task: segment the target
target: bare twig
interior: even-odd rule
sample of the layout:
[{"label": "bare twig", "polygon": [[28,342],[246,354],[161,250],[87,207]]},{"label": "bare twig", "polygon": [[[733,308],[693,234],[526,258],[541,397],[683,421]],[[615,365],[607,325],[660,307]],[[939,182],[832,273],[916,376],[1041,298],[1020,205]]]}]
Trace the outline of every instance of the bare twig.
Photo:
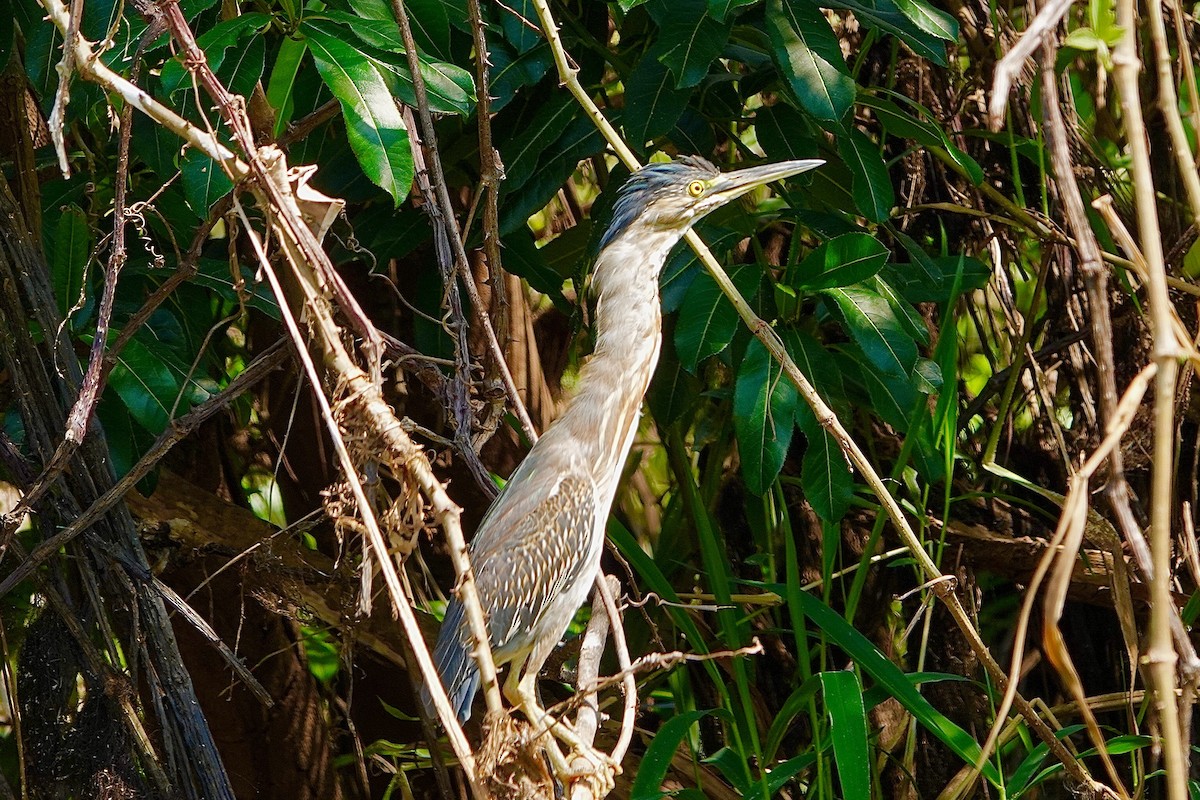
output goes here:
[{"label": "bare twig", "polygon": [[503,349],[498,341],[488,313],[482,302],[472,276],[443,172],[437,142],[421,73],[417,47],[411,31],[403,0],[392,0],[392,6],[405,44],[406,54],[416,96],[424,143],[430,150],[429,167],[437,203],[429,205],[430,210],[437,207],[453,253],[454,272],[461,278],[469,299],[484,331],[486,341],[499,371],[514,412],[530,442],[537,441],[537,432],[532,423],[507,366]]},{"label": "bare twig", "polygon": [[[0,582],[0,596],[4,595],[66,544],[85,531],[112,508],[143,478],[150,473],[172,447],[190,434],[202,423],[227,406],[233,400],[288,360],[288,351],[281,340],[273,345],[253,362],[220,393],[173,422],[122,479],[116,483],[66,528],[42,542]],[[18,507],[22,515],[32,509]]]},{"label": "bare twig", "polygon": [[1046,34],[1056,29],[1059,23],[1073,4],[1075,0],[1052,0],[1042,7],[1026,28],[1019,41],[1012,46],[996,66],[994,73],[992,91],[988,107],[988,120],[993,130],[999,130],[1003,123],[1005,110],[1014,80],[1026,66],[1026,62],[1040,47]]}]

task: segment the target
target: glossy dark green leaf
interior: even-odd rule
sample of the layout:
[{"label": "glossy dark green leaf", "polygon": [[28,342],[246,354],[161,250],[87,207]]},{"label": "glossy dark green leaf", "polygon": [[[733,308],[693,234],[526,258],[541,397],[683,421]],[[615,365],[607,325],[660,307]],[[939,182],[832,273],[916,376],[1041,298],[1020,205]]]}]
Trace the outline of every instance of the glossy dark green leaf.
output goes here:
[{"label": "glossy dark green leaf", "polygon": [[[947,153],[974,185],[979,186],[984,178],[982,167],[970,156],[952,144],[948,136],[941,128],[924,118],[919,118],[901,108],[900,104],[886,97],[865,92],[860,94],[858,100],[861,105],[869,108],[884,130],[890,134],[912,140],[926,147],[937,148]],[[906,102],[922,111],[927,111],[905,97]]]},{"label": "glossy dark green leaf", "polygon": [[871,800],[871,764],[868,741],[868,723],[863,698],[863,691],[855,672],[847,670],[820,673],[824,702],[831,724],[830,733],[842,796],[846,800]]},{"label": "glossy dark green leaf", "polygon": [[241,304],[259,310],[274,320],[281,320],[281,315],[277,301],[273,293],[265,282],[256,281],[253,269],[247,265],[239,262],[241,285],[235,285],[231,269],[231,265],[228,261],[201,257],[198,261],[196,274],[190,281],[196,285],[205,287],[215,292],[227,302]]},{"label": "glossy dark green leaf", "polygon": [[912,279],[927,287],[940,286],[944,281],[944,275],[934,260],[918,243],[905,233],[894,226],[888,226],[893,237],[909,255],[911,262],[910,274]]},{"label": "glossy dark green leaf", "polygon": [[[815,626],[846,652],[847,656],[866,674],[882,686],[923,726],[942,742],[966,764],[975,764],[981,751],[977,742],[965,731],[933,707],[898,667],[894,664],[869,640],[855,629],[840,615],[811,594],[799,592],[798,597],[804,613]],[[995,766],[991,761],[984,761],[983,776],[995,786],[1001,785]]]},{"label": "glossy dark green leaf", "polygon": [[830,524],[839,523],[848,510],[854,494],[854,481],[845,456],[833,436],[820,425],[807,405],[802,403],[797,406],[796,422],[806,436],[807,446],[801,463],[801,483],[805,497],[819,518]]},{"label": "glossy dark green leaf", "polygon": [[[702,383],[681,365],[673,351],[669,354],[664,353],[652,380],[647,397],[647,403],[656,423],[664,428],[679,420],[696,402],[704,388]],[[663,346],[669,346],[669,340],[665,340]]]},{"label": "glossy dark green leaf", "polygon": [[772,47],[772,54],[791,94],[800,107],[819,120],[833,123],[841,120],[852,106],[855,98],[855,85],[846,68],[837,38],[818,8],[800,0],[769,0],[767,7],[767,25]]},{"label": "glossy dark green leaf", "polygon": [[[669,313],[676,311],[685,303],[686,293],[695,278],[704,268],[693,250],[687,246],[674,248],[660,276],[660,292],[663,310]],[[744,233],[730,228],[712,224],[711,219],[707,222],[703,221],[698,226],[699,232],[713,254],[722,259],[737,242],[745,237]]]},{"label": "glossy dark green leaf", "polygon": [[516,96],[519,89],[540,82],[553,68],[553,59],[548,46],[538,46],[524,53],[517,53],[510,43],[498,34],[487,31],[488,54],[491,62],[490,77],[490,87],[493,98],[492,110],[498,112],[507,106]]},{"label": "glossy dark green leaf", "polygon": [[773,358],[757,337],[751,341],[736,377],[733,407],[734,424],[743,475],[748,491],[760,495],[768,490],[782,467],[795,429],[795,412],[798,396],[795,386],[784,377],[782,366]]},{"label": "glossy dark green leaf", "polygon": [[200,220],[207,219],[210,209],[219,200],[231,191],[233,183],[213,159],[194,149],[189,148],[182,157],[180,167],[185,195],[189,206]]},{"label": "glossy dark green leaf", "polygon": [[707,0],[708,12],[713,18],[719,21],[724,22],[729,15],[744,7],[756,4],[757,0]]},{"label": "glossy dark green leaf", "polygon": [[535,176],[535,167],[544,152],[554,150],[555,143],[579,113],[578,104],[566,93],[556,93],[548,102],[535,104],[524,112],[519,124],[512,125],[510,138],[500,143],[499,148],[503,161],[507,178],[504,187],[505,192],[514,192]]},{"label": "glossy dark green leaf", "polygon": [[[415,106],[417,101],[403,42],[395,23],[389,20],[364,19],[346,12],[331,9],[321,13],[322,17],[310,16],[305,25],[320,29],[331,36],[350,43],[355,37],[367,47],[358,48],[376,67],[388,82],[390,90],[406,103]],[[438,113],[457,113],[465,116],[472,110],[475,98],[473,78],[467,70],[449,63],[432,60],[422,54],[417,55],[430,109]]]},{"label": "glossy dark green leaf", "polygon": [[[258,12],[250,12],[226,21],[219,22],[203,34],[197,37],[197,43],[204,52],[209,67],[223,77],[222,68],[230,48],[235,48],[234,57],[241,61],[247,41],[254,39],[272,22],[269,14]],[[190,88],[191,81],[182,62],[182,56],[177,56],[163,64],[160,79],[163,90],[170,94],[181,88]],[[246,94],[230,86],[231,91],[240,94]]]},{"label": "glossy dark green leaf", "polygon": [[[421,52],[443,60],[451,59],[451,24],[448,4],[440,0],[406,0],[405,7],[416,43]],[[397,28],[391,4],[388,0],[349,0],[350,7],[361,18],[386,22]]]},{"label": "glossy dark green leaf", "polygon": [[934,7],[925,0],[893,0],[898,10],[920,29],[946,42],[955,42],[958,37],[958,25],[953,16]]},{"label": "glossy dark green leaf", "polygon": [[[134,420],[128,409],[117,394],[106,390],[97,405],[97,417],[103,427],[108,448],[109,463],[116,478],[122,478],[130,471],[144,453],[152,446],[155,437]],[[137,485],[140,492],[153,488],[153,477],[149,476]],[[146,482],[151,484],[148,488]]]},{"label": "glossy dark green leaf", "polygon": [[627,138],[631,144],[639,148],[649,141],[670,131],[680,117],[687,105],[691,94],[690,90],[676,88],[674,78],[668,69],[649,52],[639,62],[625,87],[625,102],[622,119]]},{"label": "glossy dark green leaf", "polygon": [[[874,28],[897,37],[919,56],[942,66],[947,65],[946,41],[942,36],[929,33],[899,10],[892,0],[822,0],[822,4],[830,7],[847,9],[853,12],[860,22],[868,28]],[[811,0],[793,0],[797,2],[808,2]],[[923,24],[933,24],[923,20]]]},{"label": "glossy dark green leaf", "polygon": [[180,394],[181,384],[167,365],[135,336],[118,355],[116,364],[110,373],[108,383],[117,393],[137,423],[153,434],[161,433],[170,422],[172,409],[176,408],[176,401]]},{"label": "glossy dark green leaf", "polygon": [[682,713],[669,719],[661,725],[652,739],[640,764],[630,792],[630,800],[659,800],[663,795],[661,788],[672,761],[687,735],[690,728],[700,720],[715,712],[702,710]]},{"label": "glossy dark green leaf", "polygon": [[907,334],[920,344],[927,346],[930,342],[930,335],[924,319],[910,303],[898,294],[896,290],[881,276],[875,276],[866,284],[887,301],[891,307],[897,319]]},{"label": "glossy dark green leaf", "polygon": [[256,35],[241,43],[226,59],[218,75],[230,91],[243,97],[250,97],[263,75],[265,64],[266,43],[264,37]]},{"label": "glossy dark green leaf", "polygon": [[848,287],[827,290],[823,293],[834,302],[849,333],[875,368],[890,375],[907,376],[911,371],[917,359],[917,348],[912,338],[904,329],[887,300],[872,290],[861,287]]},{"label": "glossy dark green leaf", "polygon": [[[711,64],[721,53],[729,37],[730,25],[709,15],[707,0],[673,0],[668,4],[651,3],[652,14],[660,27],[660,35],[653,48],[656,58],[675,75],[675,87],[681,89],[694,87],[705,77]],[[655,13],[654,8],[669,8],[668,13]]]},{"label": "glossy dark green leaf", "polygon": [[349,44],[306,22],[301,27],[301,32],[305,35],[322,79],[341,105],[346,124],[348,140],[359,163],[367,177],[390,194],[396,207],[408,194],[414,175],[414,167],[409,138],[402,117],[382,76],[369,58]]},{"label": "glossy dark green leaf", "polygon": [[908,432],[910,419],[919,397],[911,377],[870,368],[870,364],[861,364],[861,376],[875,413],[887,423],[901,433]]},{"label": "glossy dark green leaf", "polygon": [[927,147],[941,146],[945,140],[937,126],[906,111],[896,102],[889,98],[872,93],[862,92],[858,98],[859,105],[869,110],[879,123],[883,130],[892,135],[908,139]]},{"label": "glossy dark green leaf", "polygon": [[801,262],[788,270],[786,277],[788,283],[797,287],[812,290],[850,286],[874,276],[888,260],[891,252],[874,237],[864,233],[848,233],[824,242]]},{"label": "glossy dark green leaf", "polygon": [[496,11],[500,20],[500,26],[506,38],[516,49],[520,53],[525,53],[541,43],[540,23],[532,0],[508,0],[508,2],[497,4]]},{"label": "glossy dark green leaf", "polygon": [[873,222],[882,222],[888,218],[895,201],[894,192],[889,174],[880,154],[878,145],[857,128],[850,128],[846,134],[838,137],[838,153],[852,174],[852,191],[855,204],[864,217]]},{"label": "glossy dark green leaf", "polygon": [[[784,331],[783,336],[788,352],[797,366],[827,403],[835,404],[845,395],[841,372],[833,357],[814,336],[805,330],[793,328]],[[800,404],[797,409],[807,408],[806,404]]]},{"label": "glossy dark green leaf", "polygon": [[92,247],[91,231],[86,214],[77,206],[73,204],[63,208],[54,228],[54,235],[45,244],[53,282],[53,286],[60,314],[65,318],[71,308],[81,302],[86,272]]},{"label": "glossy dark green leaf", "polygon": [[754,123],[759,142],[767,156],[774,161],[816,158],[818,154],[817,140],[812,135],[806,135],[810,125],[799,111],[784,103],[778,103],[772,106],[762,108],[755,112]]},{"label": "glossy dark green leaf", "polygon": [[[689,286],[680,309],[674,337],[676,348],[684,368],[693,373],[703,360],[724,350],[732,340],[740,322],[736,311],[707,272],[700,272]],[[752,294],[760,277],[759,270],[750,266],[742,266],[732,271],[730,277],[743,295]]]}]

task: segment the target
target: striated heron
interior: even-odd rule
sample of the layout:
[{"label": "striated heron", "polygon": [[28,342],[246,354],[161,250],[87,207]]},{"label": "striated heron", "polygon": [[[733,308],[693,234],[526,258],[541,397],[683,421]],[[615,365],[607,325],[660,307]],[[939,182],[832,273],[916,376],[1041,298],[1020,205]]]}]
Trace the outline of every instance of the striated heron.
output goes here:
[{"label": "striated heron", "polygon": [[[652,164],[635,171],[618,192],[611,223],[602,238],[592,280],[596,301],[594,353],[582,367],[575,392],[565,411],[537,442],[488,511],[470,546],[470,557],[496,663],[511,665],[503,694],[533,722],[540,723],[545,715],[537,700],[536,681],[543,664],[590,593],[598,573],[608,514],[638,423],[642,401],[658,359],[661,327],[659,276],[669,252],[700,217],[760,186],[817,167],[821,160],[795,160],[723,173],[701,157],[684,157],[674,162]],[[433,657],[459,720],[467,720],[480,681],[463,606],[457,599],[449,604]]]}]

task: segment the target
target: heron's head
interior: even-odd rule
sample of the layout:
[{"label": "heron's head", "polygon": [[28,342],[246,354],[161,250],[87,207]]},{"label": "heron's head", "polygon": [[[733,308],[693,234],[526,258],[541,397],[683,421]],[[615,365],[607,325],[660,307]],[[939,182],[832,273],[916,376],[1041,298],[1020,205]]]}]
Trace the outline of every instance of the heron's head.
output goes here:
[{"label": "heron's head", "polygon": [[650,236],[665,233],[674,233],[681,237],[700,217],[762,185],[812,169],[825,162],[814,159],[787,161],[722,173],[712,164],[699,156],[685,156],[673,162],[650,164],[634,172],[621,188],[615,201],[612,221],[601,242],[602,248],[626,232],[638,232]]}]

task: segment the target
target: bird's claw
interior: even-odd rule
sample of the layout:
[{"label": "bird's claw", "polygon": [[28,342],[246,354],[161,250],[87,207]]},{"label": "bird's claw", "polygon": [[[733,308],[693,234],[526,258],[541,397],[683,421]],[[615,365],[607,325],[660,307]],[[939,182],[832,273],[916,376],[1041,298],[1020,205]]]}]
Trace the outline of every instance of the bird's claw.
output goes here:
[{"label": "bird's claw", "polygon": [[593,796],[599,798],[604,797],[615,788],[615,776],[621,772],[620,765],[607,754],[586,746],[582,748],[577,747],[572,752],[571,765],[566,773],[567,781],[586,781],[590,783]]}]

